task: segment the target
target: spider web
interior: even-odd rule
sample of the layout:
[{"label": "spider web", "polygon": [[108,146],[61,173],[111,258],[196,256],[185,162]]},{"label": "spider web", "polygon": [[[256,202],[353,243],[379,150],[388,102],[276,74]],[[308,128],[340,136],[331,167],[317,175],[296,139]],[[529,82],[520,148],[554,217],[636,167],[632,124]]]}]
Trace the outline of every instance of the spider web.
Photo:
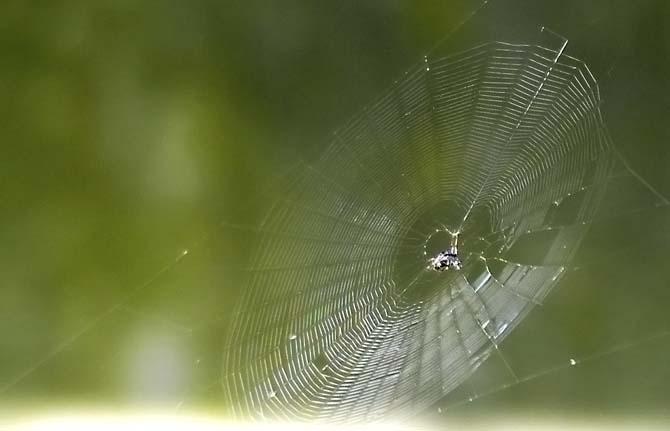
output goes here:
[{"label": "spider web", "polygon": [[[521,373],[522,364],[503,349],[502,340],[528,326],[528,318],[546,313],[546,306],[534,313],[557,284],[585,264],[575,257],[594,224],[620,212],[610,193],[637,197],[624,205],[627,214],[669,204],[629,166],[612,145],[599,111],[600,99],[597,83],[584,63],[565,54],[565,41],[554,48],[493,42],[450,56],[427,57],[377,100],[336,132],[328,149],[312,163],[300,163],[266,197],[273,203],[260,224],[221,223],[226,236],[241,235],[240,244],[254,243],[255,253],[242,271],[245,297],[232,317],[222,363],[197,359],[192,368],[212,367],[206,384],[183,395],[185,402],[222,384],[228,405],[241,417],[361,421],[414,416],[439,403],[441,411],[591,360],[632,348],[652,338],[669,335],[665,330],[588,355],[561,358],[555,366],[541,360],[537,369]],[[208,330],[219,332],[226,322],[207,321],[204,308],[194,307],[192,326],[169,316],[185,302],[178,289],[179,272],[199,263],[190,257],[221,237],[217,231],[192,245],[145,282],[135,288],[0,388],[3,395],[102,325],[118,334],[128,316],[161,321],[185,339]],[[426,270],[427,253],[445,248],[446,230],[459,231],[463,271],[439,273]],[[160,284],[163,295],[173,288],[176,302],[161,306],[142,304],[144,292]],[[240,251],[222,257],[223,278],[236,270],[228,263],[244,259]],[[201,288],[204,303],[216,302],[222,277],[215,277],[216,289]],[[493,380],[486,367],[499,367]]]},{"label": "spider web", "polygon": [[[411,416],[431,406],[463,384],[491,356],[503,364],[508,381],[502,388],[522,381],[499,347],[501,343],[570,271],[572,259],[592,223],[609,186],[637,175],[621,162],[611,143],[599,112],[600,98],[597,83],[584,63],[565,54],[566,39],[558,48],[492,42],[447,57],[429,58],[410,71],[382,97],[334,133],[331,144],[316,162],[304,165],[287,181],[259,228],[258,246],[248,271],[245,297],[236,314],[224,355],[223,384],[231,406],[243,417],[339,421],[366,421]],[[436,273],[426,269],[426,252],[447,249],[446,232],[459,232],[463,265],[461,272]]]}]

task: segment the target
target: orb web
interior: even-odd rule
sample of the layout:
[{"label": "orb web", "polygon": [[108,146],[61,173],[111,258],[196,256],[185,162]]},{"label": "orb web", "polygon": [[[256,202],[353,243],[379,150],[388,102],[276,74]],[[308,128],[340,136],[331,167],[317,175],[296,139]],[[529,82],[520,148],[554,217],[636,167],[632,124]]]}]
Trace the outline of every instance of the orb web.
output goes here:
[{"label": "orb web", "polygon": [[[296,170],[278,193],[260,228],[255,253],[247,271],[247,286],[224,352],[223,385],[232,406],[243,417],[341,421],[364,421],[412,415],[431,405],[461,385],[488,357],[499,356],[507,366],[510,377],[517,378],[497,347],[560,280],[585,234],[603,196],[613,164],[613,155],[599,110],[598,85],[584,63],[559,51],[539,46],[493,42],[447,57],[425,59],[376,101],[335,132],[328,147],[317,160]],[[461,270],[436,272],[427,268],[431,253],[445,249],[453,232],[458,233]]]}]

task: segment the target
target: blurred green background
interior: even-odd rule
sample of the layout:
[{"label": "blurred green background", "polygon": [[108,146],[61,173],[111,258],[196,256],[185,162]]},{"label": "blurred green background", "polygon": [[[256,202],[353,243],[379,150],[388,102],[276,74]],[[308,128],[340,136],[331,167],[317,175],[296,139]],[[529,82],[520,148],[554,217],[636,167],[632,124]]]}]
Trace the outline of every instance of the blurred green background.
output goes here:
[{"label": "blurred green background", "polygon": [[[0,411],[24,406],[95,405],[115,406],[184,405],[226,412],[219,385],[221,351],[228,318],[243,286],[233,268],[250,252],[250,234],[220,228],[220,220],[253,220],[270,198],[261,191],[297,159],[312,159],[326,146],[328,133],[372,100],[442,38],[451,34],[433,55],[457,51],[488,40],[534,43],[543,24],[570,39],[566,53],[585,60],[601,83],[604,115],[615,143],[636,170],[665,195],[669,195],[670,6],[664,1],[562,1],[492,0],[460,28],[479,1],[231,1],[72,1],[5,1],[0,8],[1,179],[0,338]],[[602,353],[667,329],[670,280],[665,269],[670,241],[667,209],[660,208],[610,220],[596,226],[583,254],[592,265],[566,279],[543,308],[533,313],[506,342],[505,349],[526,376],[565,363],[570,358]],[[665,414],[670,404],[670,338],[659,337],[573,368],[556,371],[452,410],[459,415],[541,411],[588,415]],[[482,371],[471,384],[486,390],[502,383],[494,368]],[[439,418],[438,407],[452,403],[449,398],[429,412]]]}]

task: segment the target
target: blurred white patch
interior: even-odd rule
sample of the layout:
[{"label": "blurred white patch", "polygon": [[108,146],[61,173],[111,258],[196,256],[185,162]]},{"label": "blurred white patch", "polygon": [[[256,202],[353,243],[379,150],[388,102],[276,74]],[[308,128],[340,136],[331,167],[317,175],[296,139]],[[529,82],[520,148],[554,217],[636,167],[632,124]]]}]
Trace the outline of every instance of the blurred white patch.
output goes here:
[{"label": "blurred white patch", "polygon": [[206,415],[183,415],[146,413],[115,415],[100,413],[81,413],[57,414],[19,421],[11,425],[0,422],[3,430],[28,431],[72,431],[87,430],[105,431],[109,430],[138,431],[176,431],[180,430],[199,431],[229,430],[234,431],[337,431],[341,430],[354,431],[407,431],[455,429],[484,430],[488,431],[497,430],[547,430],[556,431],[565,429],[578,430],[632,430],[636,429],[655,430],[667,429],[667,420],[633,419],[606,420],[535,418],[531,420],[527,418],[513,418],[466,421],[460,420],[449,422],[449,426],[443,423],[434,425],[420,424],[375,423],[356,425],[334,425],[310,423],[270,422],[236,422]]},{"label": "blurred white patch", "polygon": [[341,430],[354,431],[396,431],[423,430],[427,428],[414,426],[410,427],[392,423],[383,423],[359,425],[338,426],[325,424],[280,422],[237,422],[204,415],[187,415],[153,414],[149,413],[117,415],[82,413],[55,415],[34,419],[13,425],[6,429],[26,431],[72,431],[87,430],[105,431],[109,430],[138,431],[179,431],[183,430],[194,431],[226,430],[235,431],[337,431]]},{"label": "blurred white patch", "polygon": [[190,384],[193,372],[192,366],[193,362],[192,353],[184,337],[177,336],[173,333],[161,332],[166,330],[153,326],[142,329],[133,336],[126,347],[122,369],[125,391],[130,399],[141,404],[150,404],[175,403],[182,398]]}]

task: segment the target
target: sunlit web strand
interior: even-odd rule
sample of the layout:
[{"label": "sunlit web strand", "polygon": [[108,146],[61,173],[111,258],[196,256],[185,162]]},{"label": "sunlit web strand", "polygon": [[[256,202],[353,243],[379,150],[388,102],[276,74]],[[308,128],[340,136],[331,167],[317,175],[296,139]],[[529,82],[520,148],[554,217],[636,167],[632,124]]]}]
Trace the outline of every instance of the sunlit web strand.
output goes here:
[{"label": "sunlit web strand", "polygon": [[637,340],[619,344],[611,348],[591,354],[580,356],[576,356],[553,366],[547,367],[521,377],[518,381],[514,381],[498,385],[483,392],[479,393],[474,393],[468,398],[451,403],[438,409],[438,413],[444,413],[480,399],[492,396],[499,393],[517,386],[529,383],[575,366],[582,366],[592,362],[602,360],[615,354],[624,352],[658,340],[670,337],[670,331],[665,330],[661,330],[650,335]]}]

